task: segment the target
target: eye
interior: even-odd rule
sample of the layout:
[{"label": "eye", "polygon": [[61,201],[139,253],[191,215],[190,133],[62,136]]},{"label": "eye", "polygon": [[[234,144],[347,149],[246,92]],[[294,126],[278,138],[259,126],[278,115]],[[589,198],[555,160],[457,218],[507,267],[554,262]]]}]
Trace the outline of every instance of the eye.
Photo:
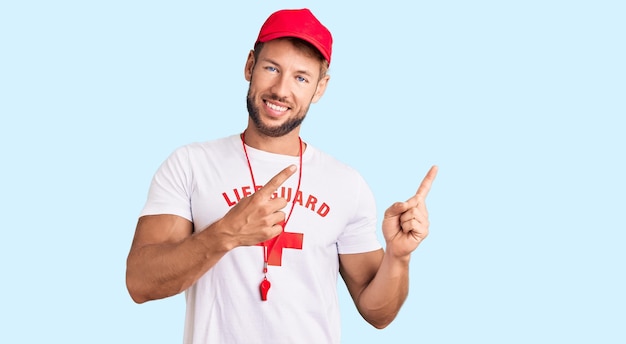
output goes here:
[{"label": "eye", "polygon": [[296,79],[298,82],[303,83],[307,83],[308,81],[307,79],[301,76],[297,76]]},{"label": "eye", "polygon": [[272,66],[269,66],[265,67],[266,70],[270,72],[277,72],[277,68],[276,68]]}]

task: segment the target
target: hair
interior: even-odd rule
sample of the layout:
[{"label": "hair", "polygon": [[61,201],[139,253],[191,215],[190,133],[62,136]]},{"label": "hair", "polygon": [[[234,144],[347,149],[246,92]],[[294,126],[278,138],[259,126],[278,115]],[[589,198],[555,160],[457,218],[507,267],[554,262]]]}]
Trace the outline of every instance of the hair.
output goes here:
[{"label": "hair", "polygon": [[[312,57],[314,57],[320,61],[320,73],[319,80],[326,76],[329,66],[328,62],[317,48],[310,43],[302,39],[291,37],[277,38],[279,39],[283,39],[288,41],[292,43],[295,47],[306,55]],[[258,60],[260,53],[264,45],[264,42],[257,42],[254,46],[254,50],[253,54],[256,62]]]}]

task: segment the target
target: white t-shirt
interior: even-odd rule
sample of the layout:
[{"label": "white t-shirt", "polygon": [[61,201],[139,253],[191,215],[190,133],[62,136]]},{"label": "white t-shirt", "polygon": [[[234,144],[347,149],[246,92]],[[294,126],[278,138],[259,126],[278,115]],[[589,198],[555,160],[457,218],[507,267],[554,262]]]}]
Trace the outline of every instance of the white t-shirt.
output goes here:
[{"label": "white t-shirt", "polygon": [[[316,343],[340,343],[340,319],[337,293],[338,255],[373,251],[382,248],[376,236],[376,207],[371,191],[361,176],[353,169],[308,144],[302,158],[303,162],[301,184],[294,210],[285,228],[285,232],[302,233],[302,248],[283,248],[279,266],[269,266],[267,276],[271,284],[267,301],[261,301],[259,287],[263,277],[264,248],[260,246],[238,247],[223,256],[219,262],[186,291],[186,313],[184,344],[229,343]],[[153,178],[147,201],[141,215],[172,214],[183,217],[193,222],[195,231],[200,231],[220,218],[242,198],[253,193],[252,180],[239,134],[208,142],[191,144],[177,149],[160,167]],[[246,146],[257,186],[262,186],[281,170],[291,164],[299,165],[299,158],[265,152]],[[277,191],[278,196],[288,198],[290,202],[283,211],[288,214],[297,188],[298,176],[297,171]]]}]

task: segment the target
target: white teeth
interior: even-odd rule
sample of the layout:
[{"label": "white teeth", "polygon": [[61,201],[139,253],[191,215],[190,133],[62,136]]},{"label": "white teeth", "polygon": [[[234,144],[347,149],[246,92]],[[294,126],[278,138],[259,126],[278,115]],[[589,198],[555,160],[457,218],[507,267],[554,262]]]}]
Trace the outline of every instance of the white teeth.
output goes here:
[{"label": "white teeth", "polygon": [[266,101],[266,105],[273,110],[282,112],[287,110],[288,108],[289,107],[284,107],[280,106],[267,102]]}]

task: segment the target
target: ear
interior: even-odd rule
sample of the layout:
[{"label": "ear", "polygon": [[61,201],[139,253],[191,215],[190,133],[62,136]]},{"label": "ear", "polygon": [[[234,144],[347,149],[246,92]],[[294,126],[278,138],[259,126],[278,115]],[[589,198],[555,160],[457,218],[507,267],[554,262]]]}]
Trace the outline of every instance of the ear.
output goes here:
[{"label": "ear", "polygon": [[321,79],[319,80],[317,86],[316,90],[312,99],[312,103],[316,103],[323,95],[325,91],[330,78],[330,75],[326,75]]},{"label": "ear", "polygon": [[249,82],[251,81],[252,73],[255,63],[254,52],[255,51],[251,50],[248,55],[244,70],[244,75],[246,80]]}]

